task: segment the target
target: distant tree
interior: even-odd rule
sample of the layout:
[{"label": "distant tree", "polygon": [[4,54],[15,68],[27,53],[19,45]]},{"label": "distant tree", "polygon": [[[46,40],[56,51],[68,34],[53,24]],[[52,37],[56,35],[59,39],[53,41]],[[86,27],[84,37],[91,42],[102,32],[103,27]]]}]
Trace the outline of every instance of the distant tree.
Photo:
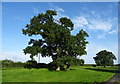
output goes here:
[{"label": "distant tree", "polygon": [[13,65],[11,64],[15,63],[11,60],[5,59],[6,60],[2,60],[2,67],[9,67]]},{"label": "distant tree", "polygon": [[15,67],[24,67],[25,63],[23,63],[19,61],[20,62],[15,62],[12,64],[14,68]]},{"label": "distant tree", "polygon": [[45,14],[43,13],[37,15],[39,16],[35,16],[30,20],[30,24],[27,24],[26,27],[28,29],[22,29],[23,34],[30,36],[37,35],[42,37],[42,38],[35,40],[37,39],[30,39],[29,43],[27,43],[31,46],[28,46],[23,50],[25,54],[30,54],[30,57],[33,61],[34,59],[33,57],[39,54],[41,54],[42,57],[47,57],[45,56],[52,57],[53,62],[50,64],[56,65],[57,69],[58,68],[62,67],[61,68],[65,65],[67,65],[67,68],[69,68],[72,60],[78,56],[83,56],[81,55],[87,54],[86,50],[86,44],[88,44],[87,40],[86,42],[86,37],[88,37],[88,35],[84,30],[80,30],[77,34],[78,35],[71,35],[71,31],[73,30],[74,26],[74,25],[70,19],[65,17],[60,18],[59,20],[55,20],[53,17],[58,14],[56,13],[58,12],[51,10],[47,10]]},{"label": "distant tree", "polygon": [[115,55],[111,52],[104,50],[101,51],[96,54],[98,56],[94,57],[93,58],[98,66],[105,66],[103,67],[107,66],[110,66],[114,64],[114,61],[112,60],[116,60],[116,59]]}]

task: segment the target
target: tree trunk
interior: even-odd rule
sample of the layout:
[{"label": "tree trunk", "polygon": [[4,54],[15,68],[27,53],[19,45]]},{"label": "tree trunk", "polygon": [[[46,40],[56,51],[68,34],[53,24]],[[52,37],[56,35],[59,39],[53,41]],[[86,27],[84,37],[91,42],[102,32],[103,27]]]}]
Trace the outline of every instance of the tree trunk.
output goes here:
[{"label": "tree trunk", "polygon": [[104,67],[105,69],[105,66]]},{"label": "tree trunk", "polygon": [[67,65],[66,70],[69,70],[70,66],[70,64],[65,64]]},{"label": "tree trunk", "polygon": [[40,63],[40,54],[38,54],[38,63]]},{"label": "tree trunk", "polygon": [[56,71],[60,71],[60,67],[58,66],[56,70]]}]

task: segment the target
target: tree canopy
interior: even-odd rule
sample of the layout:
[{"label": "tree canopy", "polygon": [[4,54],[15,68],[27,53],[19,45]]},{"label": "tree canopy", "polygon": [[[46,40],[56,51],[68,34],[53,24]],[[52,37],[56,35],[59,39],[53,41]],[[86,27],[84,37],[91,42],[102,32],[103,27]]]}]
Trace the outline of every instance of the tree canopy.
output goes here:
[{"label": "tree canopy", "polygon": [[103,67],[107,66],[110,66],[114,64],[114,61],[112,60],[116,60],[116,58],[114,54],[113,53],[106,50],[103,50],[101,51],[96,54],[97,56],[92,58],[95,60],[96,64],[100,66],[105,66]]},{"label": "tree canopy", "polygon": [[51,10],[47,10],[46,13],[41,13],[36,16],[35,16],[30,20],[30,24],[28,24],[26,25],[26,29],[22,29],[23,34],[30,36],[37,35],[37,36],[41,36],[43,38],[35,39],[30,39],[29,43],[28,41],[29,46],[28,46],[23,50],[25,54],[30,54],[30,57],[33,61],[33,57],[38,54],[40,53],[42,57],[47,57],[45,56],[52,57],[53,62],[58,63],[58,65],[65,64],[67,63],[65,62],[69,62],[78,56],[83,56],[81,55],[87,54],[86,50],[86,44],[88,44],[88,41],[86,41],[86,37],[88,37],[88,35],[82,28],[76,35],[72,35],[71,32],[74,28],[74,24],[72,23],[71,19],[64,17],[63,17],[57,20],[53,17],[57,15],[57,11]]}]

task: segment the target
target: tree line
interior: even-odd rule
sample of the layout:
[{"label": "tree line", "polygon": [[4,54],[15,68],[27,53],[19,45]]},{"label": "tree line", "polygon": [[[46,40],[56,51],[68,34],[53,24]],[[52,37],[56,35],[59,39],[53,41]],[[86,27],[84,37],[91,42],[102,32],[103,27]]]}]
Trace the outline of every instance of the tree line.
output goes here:
[{"label": "tree line", "polygon": [[[29,60],[25,62],[22,62],[18,61],[20,62],[15,62],[9,59],[4,59],[6,60],[0,60],[1,64],[1,67],[4,68],[17,67],[22,67],[31,69],[32,68],[39,68],[37,69],[42,68],[50,68],[48,69],[52,70],[50,66],[51,64],[52,63],[45,64],[47,63],[37,63],[37,61],[33,60]],[[77,59],[76,62],[75,62],[71,65],[76,66],[74,65],[79,66],[83,66],[84,64],[84,60],[82,59]]]},{"label": "tree line", "polygon": [[15,62],[9,59],[4,59],[6,60],[1,60],[2,65],[1,63],[2,67],[1,65],[2,68],[11,67],[24,67],[25,64],[27,64],[22,62],[18,61],[20,62]]}]

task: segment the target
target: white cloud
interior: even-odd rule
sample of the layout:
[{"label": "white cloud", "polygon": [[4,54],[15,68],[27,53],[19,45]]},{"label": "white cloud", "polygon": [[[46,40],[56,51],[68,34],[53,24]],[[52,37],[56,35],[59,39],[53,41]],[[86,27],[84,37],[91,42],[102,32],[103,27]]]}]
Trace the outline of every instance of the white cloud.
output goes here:
[{"label": "white cloud", "polygon": [[63,17],[65,17],[70,18],[68,16],[58,11],[57,14],[58,15],[53,17],[57,20]]},{"label": "white cloud", "polygon": [[79,31],[77,30],[81,28],[90,30],[101,31],[103,33],[105,33],[100,35],[99,33],[97,36],[98,39],[101,39],[106,38],[106,35],[111,34],[117,34],[117,30],[118,32],[117,28],[118,28],[116,23],[117,21],[116,17],[104,19],[100,18],[101,16],[100,15],[95,13],[95,11],[90,12],[93,14],[95,14],[95,16],[93,19],[91,15],[91,17],[80,15],[82,16],[76,16],[72,18],[72,22],[74,23],[74,31],[71,32],[73,33],[75,31]]},{"label": "white cloud", "polygon": [[111,30],[113,26],[112,25],[110,22],[99,19],[94,18],[96,19],[94,19],[86,18],[82,16],[77,16],[72,19],[72,20],[75,26],[75,28],[84,27],[82,28],[87,28],[93,30],[101,30],[107,32]]},{"label": "white cloud", "polygon": [[[11,52],[1,51],[0,55],[1,54],[0,58],[1,56],[0,60],[8,59],[12,60],[16,62],[20,61],[23,62],[27,62],[25,61],[30,60],[30,58],[28,54],[27,55],[23,55],[25,54],[21,52],[22,53],[17,53],[13,52],[15,53]],[[40,56],[40,63],[48,63],[52,61],[53,60],[49,57],[46,57],[44,58]],[[38,57],[36,56],[34,56],[35,60],[38,61]]]},{"label": "white cloud", "polygon": [[33,13],[38,14],[39,13],[39,9],[37,8],[33,8]]},{"label": "white cloud", "polygon": [[103,39],[101,38],[106,38],[105,35],[106,34],[100,34],[102,35],[98,35],[97,38]]},{"label": "white cloud", "polygon": [[65,17],[70,18],[68,16],[62,13],[64,11],[61,11],[59,9],[63,10],[60,8],[58,9],[56,9],[60,11],[58,11],[57,12],[57,16],[54,16],[54,18],[58,20],[59,19],[63,17]]},{"label": "white cloud", "polygon": [[9,59],[15,61],[20,61],[24,62],[30,59],[28,55],[25,56],[25,55],[21,53],[17,53],[9,52],[2,51],[2,54],[0,59],[4,60],[5,59]]},{"label": "white cloud", "polygon": [[57,12],[57,16],[54,16],[54,18],[58,20],[59,19],[62,17],[65,17],[70,18],[68,16],[63,13],[65,12],[64,9],[61,8],[52,4],[53,3],[48,3],[50,7],[53,7],[49,9],[52,10],[58,11]]},{"label": "white cloud", "polygon": [[85,25],[88,25],[88,23],[87,19],[82,16],[79,17],[77,16],[73,18],[72,21],[75,25],[75,28],[87,26]]},{"label": "white cloud", "polygon": [[117,30],[112,30],[114,31],[110,31],[107,33],[112,34],[117,33]]},{"label": "white cloud", "polygon": [[101,20],[103,21],[97,20],[91,20],[89,25],[88,26],[89,29],[99,30],[108,31],[112,29],[112,24],[106,21]]},{"label": "white cloud", "polygon": [[56,8],[55,7],[56,11],[63,12],[65,11],[61,8],[57,7]]},{"label": "white cloud", "polygon": [[52,6],[52,9],[56,9],[55,10],[60,12],[64,12],[65,11],[61,8],[52,4],[53,3],[48,3],[51,8]]}]

